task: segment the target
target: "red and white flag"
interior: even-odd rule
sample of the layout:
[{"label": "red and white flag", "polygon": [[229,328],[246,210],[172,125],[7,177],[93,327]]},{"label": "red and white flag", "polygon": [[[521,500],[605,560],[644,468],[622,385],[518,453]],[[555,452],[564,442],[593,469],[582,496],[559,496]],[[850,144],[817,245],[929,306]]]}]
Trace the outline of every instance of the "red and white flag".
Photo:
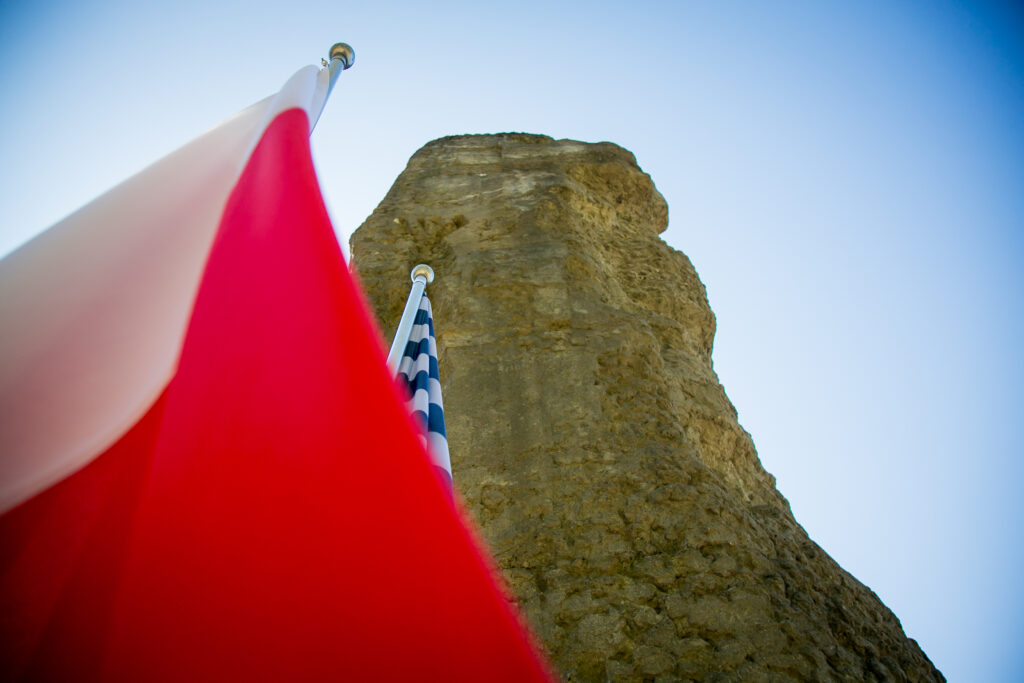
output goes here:
[{"label": "red and white flag", "polygon": [[327,71],[309,67],[296,74],[278,94],[241,113],[115,188],[0,261],[0,679],[7,680],[549,680],[550,674],[500,587],[489,559],[438,481],[387,369],[377,332],[343,258],[324,208],[311,161],[308,136],[327,94]]}]

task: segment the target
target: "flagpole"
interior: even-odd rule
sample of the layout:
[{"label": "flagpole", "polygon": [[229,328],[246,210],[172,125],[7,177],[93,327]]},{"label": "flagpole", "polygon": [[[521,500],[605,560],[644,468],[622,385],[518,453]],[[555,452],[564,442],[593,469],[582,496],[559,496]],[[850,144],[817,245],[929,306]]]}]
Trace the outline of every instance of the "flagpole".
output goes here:
[{"label": "flagpole", "polygon": [[329,82],[327,96],[329,96],[340,73],[353,65],[355,57],[353,48],[346,43],[340,42],[335,44],[330,48],[329,55],[330,61],[328,66],[329,72]]},{"label": "flagpole", "polygon": [[330,61],[322,58],[321,62],[322,68],[318,74],[315,98],[317,98],[310,111],[311,120],[310,125],[310,135],[313,132],[341,72],[351,67],[354,63],[355,56],[353,48],[346,43],[335,43],[330,49],[329,54]]},{"label": "flagpole", "polygon": [[413,268],[410,275],[413,283],[406,304],[387,357],[387,364],[393,375],[397,373],[402,355],[410,337],[415,317],[426,286],[434,281],[434,272],[430,266],[425,264],[419,264]]}]

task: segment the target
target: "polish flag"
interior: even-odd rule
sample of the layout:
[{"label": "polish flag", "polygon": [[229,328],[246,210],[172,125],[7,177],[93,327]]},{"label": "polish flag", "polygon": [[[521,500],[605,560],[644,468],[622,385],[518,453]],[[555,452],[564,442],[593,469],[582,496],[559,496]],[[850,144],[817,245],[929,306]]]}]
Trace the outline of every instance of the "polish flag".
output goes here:
[{"label": "polish flag", "polygon": [[487,554],[435,475],[385,363],[378,333],[343,258],[320,197],[307,138],[328,94],[328,71],[309,67],[297,73],[278,94],[242,112],[115,188],[0,261],[0,680],[146,681],[262,680],[551,680],[549,671],[501,586]]}]

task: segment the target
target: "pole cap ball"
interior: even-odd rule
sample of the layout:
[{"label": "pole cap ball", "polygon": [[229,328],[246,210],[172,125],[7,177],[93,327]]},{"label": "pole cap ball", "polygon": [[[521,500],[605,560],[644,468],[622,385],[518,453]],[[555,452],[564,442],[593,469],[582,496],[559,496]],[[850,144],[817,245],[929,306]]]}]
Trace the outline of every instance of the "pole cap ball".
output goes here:
[{"label": "pole cap ball", "polygon": [[434,279],[434,272],[430,266],[426,264],[419,264],[412,269],[411,276],[412,281],[415,282],[418,277],[424,277],[426,281],[426,284],[431,284]]},{"label": "pole cap ball", "polygon": [[346,43],[339,42],[335,44],[330,48],[329,55],[330,60],[341,59],[343,66],[343,70],[351,67],[354,63],[355,56],[353,48]]}]

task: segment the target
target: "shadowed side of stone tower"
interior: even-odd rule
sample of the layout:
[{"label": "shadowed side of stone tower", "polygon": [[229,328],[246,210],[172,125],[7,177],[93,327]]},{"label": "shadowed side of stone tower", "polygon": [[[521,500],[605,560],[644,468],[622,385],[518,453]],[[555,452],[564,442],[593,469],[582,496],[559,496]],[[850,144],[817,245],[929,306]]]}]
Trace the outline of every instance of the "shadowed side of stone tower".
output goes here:
[{"label": "shadowed side of stone tower", "polygon": [[628,151],[609,143],[593,144],[522,134],[445,137],[419,149],[380,205],[351,238],[352,259],[385,332],[392,333],[408,292],[408,270],[419,261],[432,264],[439,277],[429,290],[435,313],[448,434],[457,489],[480,526],[518,600],[562,675],[569,680],[943,680],[941,675],[873,592],[849,575],[808,538],[765,470],[711,366],[715,322],[701,282],[686,256],[665,244],[658,236],[668,225],[665,201]]}]

